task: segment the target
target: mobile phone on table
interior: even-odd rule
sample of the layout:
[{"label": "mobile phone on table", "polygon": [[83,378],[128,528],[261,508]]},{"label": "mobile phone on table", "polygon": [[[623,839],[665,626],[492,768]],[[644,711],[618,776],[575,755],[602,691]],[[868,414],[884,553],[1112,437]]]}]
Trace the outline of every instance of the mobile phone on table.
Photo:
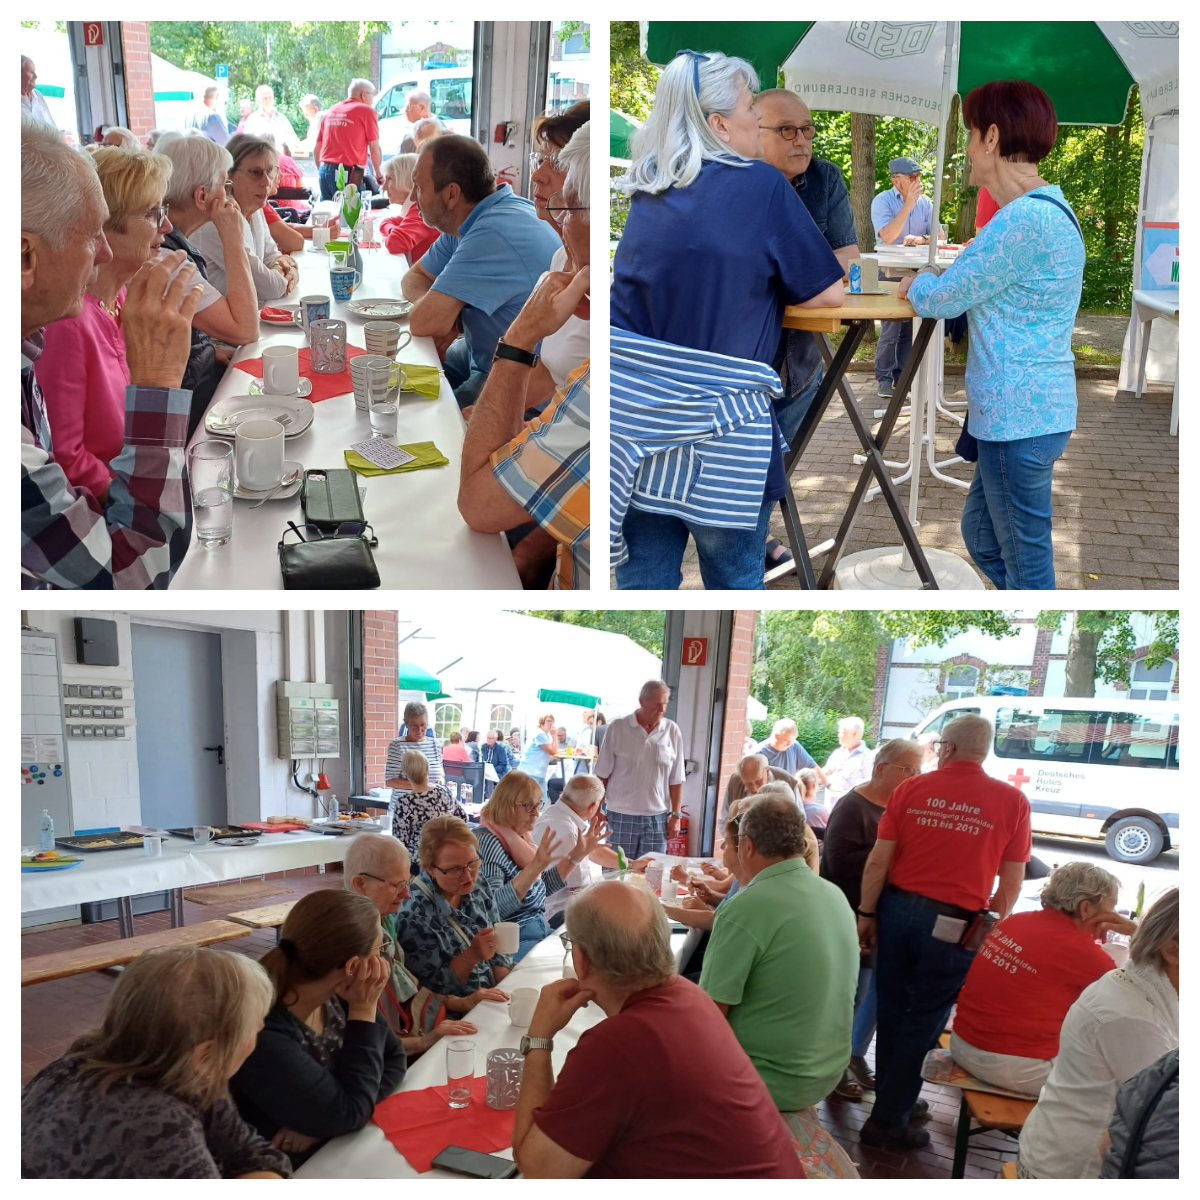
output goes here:
[{"label": "mobile phone on table", "polygon": [[347,469],[311,469],[305,471],[302,504],[305,522],[313,524],[326,533],[333,533],[340,525],[364,522],[364,515],[358,489],[357,474]]},{"label": "mobile phone on table", "polygon": [[447,1147],[432,1159],[432,1165],[454,1173],[481,1179],[503,1179],[515,1177],[518,1172],[517,1164],[512,1160],[452,1145]]}]

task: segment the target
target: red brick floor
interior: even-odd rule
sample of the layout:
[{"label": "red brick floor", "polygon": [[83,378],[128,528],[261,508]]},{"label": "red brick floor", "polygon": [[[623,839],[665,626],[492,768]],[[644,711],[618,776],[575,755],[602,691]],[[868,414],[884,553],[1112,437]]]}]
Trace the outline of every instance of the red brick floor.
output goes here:
[{"label": "red brick floor", "polygon": [[[921,1091],[932,1107],[927,1125],[932,1140],[926,1148],[908,1155],[860,1145],[858,1132],[870,1112],[870,1094],[860,1104],[839,1100],[823,1101],[818,1110],[822,1124],[846,1148],[863,1178],[950,1178],[958,1114],[959,1092],[928,1084]],[[95,972],[22,988],[21,1086],[43,1067],[63,1053],[72,1040],[98,1022],[117,975],[105,972]],[[117,921],[111,921],[25,934],[20,941],[23,958],[118,938]],[[972,1138],[965,1171],[968,1178],[996,1178],[1003,1162],[1015,1158],[1016,1143],[1000,1134],[986,1134]],[[342,886],[341,870],[332,865],[323,876],[314,868],[266,876],[293,890],[291,899],[321,888]],[[229,912],[288,899],[282,893],[277,901],[269,897],[220,905],[184,904],[185,923],[194,924],[222,917]],[[258,957],[275,943],[274,930],[257,931],[223,947]],[[135,932],[141,934],[169,928],[169,915],[166,911],[135,917]]]}]

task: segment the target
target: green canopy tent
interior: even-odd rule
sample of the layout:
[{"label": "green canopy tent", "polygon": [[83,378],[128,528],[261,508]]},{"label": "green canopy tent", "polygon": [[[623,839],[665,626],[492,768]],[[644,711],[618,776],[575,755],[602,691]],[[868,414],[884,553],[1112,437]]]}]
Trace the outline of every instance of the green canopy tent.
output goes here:
[{"label": "green canopy tent", "polygon": [[398,665],[397,687],[399,691],[416,691],[425,693],[427,699],[436,699],[446,697],[442,690],[440,680],[421,667],[411,662],[401,661]]},{"label": "green canopy tent", "polygon": [[630,165],[630,142],[634,133],[640,128],[640,123],[618,110],[610,109],[610,159],[613,165],[626,166]]}]

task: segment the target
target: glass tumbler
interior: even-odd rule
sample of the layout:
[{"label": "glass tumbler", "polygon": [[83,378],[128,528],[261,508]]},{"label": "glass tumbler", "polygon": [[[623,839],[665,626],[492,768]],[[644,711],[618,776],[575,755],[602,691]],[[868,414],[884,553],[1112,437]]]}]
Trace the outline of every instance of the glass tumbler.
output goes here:
[{"label": "glass tumbler", "polygon": [[390,362],[386,365],[369,365],[365,368],[368,406],[372,435],[395,439],[398,425],[398,396],[406,381],[406,376],[399,366]]},{"label": "glass tumbler", "polygon": [[233,475],[234,453],[233,444],[225,440],[214,439],[200,442],[189,449],[187,454],[188,478],[192,500],[194,525],[198,542],[207,547],[216,547],[228,543],[232,537],[233,509]]},{"label": "glass tumbler", "polygon": [[470,1104],[475,1065],[475,1042],[468,1039],[456,1039],[448,1041],[446,1050],[448,1083],[448,1105],[453,1108],[465,1108]]},{"label": "glass tumbler", "polygon": [[310,358],[312,370],[317,373],[340,373],[346,369],[347,357],[347,327],[344,321],[332,319],[311,321],[309,328]]}]

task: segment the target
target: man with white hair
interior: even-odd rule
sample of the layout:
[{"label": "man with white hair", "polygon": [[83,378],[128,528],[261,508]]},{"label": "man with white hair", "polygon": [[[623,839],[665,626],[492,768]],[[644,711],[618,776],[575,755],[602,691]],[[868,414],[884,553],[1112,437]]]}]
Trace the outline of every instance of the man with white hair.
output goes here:
[{"label": "man with white hair", "polygon": [[820,783],[825,784],[826,780],[824,773],[802,744],[798,740],[798,728],[794,720],[783,718],[774,723],[771,736],[757,747],[757,752],[765,756],[772,767],[778,767],[794,777],[805,767],[816,770]]},{"label": "man with white hair", "polygon": [[622,848],[629,859],[652,853],[665,853],[667,838],[677,836],[680,827],[682,786],[685,779],[684,742],[678,725],[664,716],[672,693],[668,685],[659,679],[646,682],[639,693],[639,706],[634,712],[611,722],[597,759],[595,773],[606,789],[606,807],[610,830],[609,846]]},{"label": "man with white hair", "polygon": [[270,85],[263,84],[256,89],[255,96],[258,108],[247,117],[239,131],[254,137],[263,137],[269,134],[274,136],[276,148],[290,154],[291,149],[299,144],[299,139],[286,115],[276,108],[274,92]]},{"label": "man with white hair", "polygon": [[824,767],[825,785],[828,790],[830,808],[839,799],[860,784],[871,778],[873,754],[863,739],[865,727],[862,718],[851,716],[838,721],[838,733],[839,747],[831,753]]},{"label": "man with white hair", "polygon": [[[551,211],[567,249],[571,270],[545,272],[497,345],[490,372],[474,406],[463,445],[458,506],[468,526],[480,532],[507,531],[534,519],[541,528],[524,540],[539,539],[544,553],[558,555],[550,587],[565,589],[590,588],[590,358],[573,371],[539,417],[523,428],[528,386],[541,340],[562,327],[573,313],[586,321],[590,316],[590,121],[579,128],[557,157],[567,173],[558,208]],[[423,160],[439,145],[440,138],[420,155]],[[525,550],[536,559],[537,545]]]},{"label": "man with white hair", "polygon": [[859,1136],[866,1144],[910,1151],[929,1143],[929,1133],[908,1123],[927,1114],[929,1105],[919,1098],[924,1055],[936,1044],[977,950],[992,922],[988,911],[1007,917],[1017,897],[1031,850],[1030,805],[1018,788],[990,777],[982,767],[991,747],[994,727],[981,715],[965,714],[947,722],[937,743],[938,770],[904,780],[891,793],[878,826],[878,837],[864,867],[858,913],[859,938],[864,952],[877,945],[876,986],[877,1001],[876,1102]]},{"label": "man with white hair", "polygon": [[[583,890],[567,907],[566,920],[575,978],[558,980],[543,988],[526,1036],[519,1042],[525,1061],[513,1125],[513,1156],[525,1178],[785,1178],[802,1178],[804,1174],[786,1126],[763,1083],[718,1009],[695,984],[677,974],[668,921],[658,900],[648,889],[611,880]],[[605,1018],[584,1031],[568,1052],[556,1081],[551,1057],[555,1036],[589,1003],[603,1012]],[[717,1087],[720,1098],[719,1128],[696,1118],[696,1099]]]},{"label": "man with white hair", "polygon": [[418,137],[418,130],[425,122],[433,121],[439,132],[449,132],[449,127],[432,113],[432,98],[429,92],[423,89],[415,89],[406,95],[405,116],[412,127],[412,132],[403,139],[400,148],[400,153],[411,153],[416,151],[422,141],[433,135],[427,127],[423,137]]},{"label": "man with white hair", "polygon": [[43,327],[82,312],[85,290],[100,266],[114,257],[102,229],[109,213],[91,158],[66,146],[57,131],[24,119],[21,132],[21,521],[22,587],[147,589],[167,587],[190,545],[191,511],[185,476],[185,451],[191,392],[180,387],[191,344],[191,322],[202,294],[193,264],[186,263],[168,286],[173,271],[186,262],[181,251],[147,262],[128,284],[121,325],[130,383],[125,392],[127,443],[110,465],[114,474],[104,501],[70,484],[54,458],[51,431],[34,368],[44,346]]},{"label": "man with white hair", "polygon": [[309,93],[300,98],[299,107],[308,122],[305,136],[293,153],[293,157],[303,156],[304,157],[313,156],[324,115],[319,98],[315,94]]},{"label": "man with white hair", "polygon": [[418,152],[423,144],[435,137],[439,136],[448,131],[442,123],[435,118],[430,117],[419,120],[413,128],[411,137],[405,141],[411,140],[414,148],[412,152]]},{"label": "man with white hair", "polygon": [[223,146],[227,143],[231,135],[223,113],[217,107],[217,101],[220,95],[220,87],[213,85],[206,88],[203,95],[203,103],[193,115],[191,126],[218,145]]},{"label": "man with white hair", "polygon": [[[571,777],[564,786],[558,802],[545,808],[535,824],[532,836],[535,844],[539,844],[546,831],[550,830],[561,854],[569,855],[587,830],[591,821],[599,810],[605,795],[604,783],[594,775],[578,774]],[[616,851],[602,844],[578,863],[566,878],[567,887],[580,887],[601,880],[601,867],[615,868],[619,865]],[[644,871],[650,859],[643,857],[629,864],[635,870]]]},{"label": "man with white hair", "polygon": [[314,150],[314,157],[318,164],[322,199],[331,200],[337,191],[336,177],[339,166],[344,166],[349,182],[362,186],[364,165],[370,160],[377,178],[383,168],[377,114],[371,103],[375,93],[374,85],[368,80],[357,77],[349,83],[347,99],[334,105],[325,113],[320,125]]},{"label": "man with white hair", "polygon": [[44,98],[35,86],[37,78],[35,65],[32,59],[27,56],[21,55],[21,116],[45,125],[58,132],[57,124],[51,114]]}]

